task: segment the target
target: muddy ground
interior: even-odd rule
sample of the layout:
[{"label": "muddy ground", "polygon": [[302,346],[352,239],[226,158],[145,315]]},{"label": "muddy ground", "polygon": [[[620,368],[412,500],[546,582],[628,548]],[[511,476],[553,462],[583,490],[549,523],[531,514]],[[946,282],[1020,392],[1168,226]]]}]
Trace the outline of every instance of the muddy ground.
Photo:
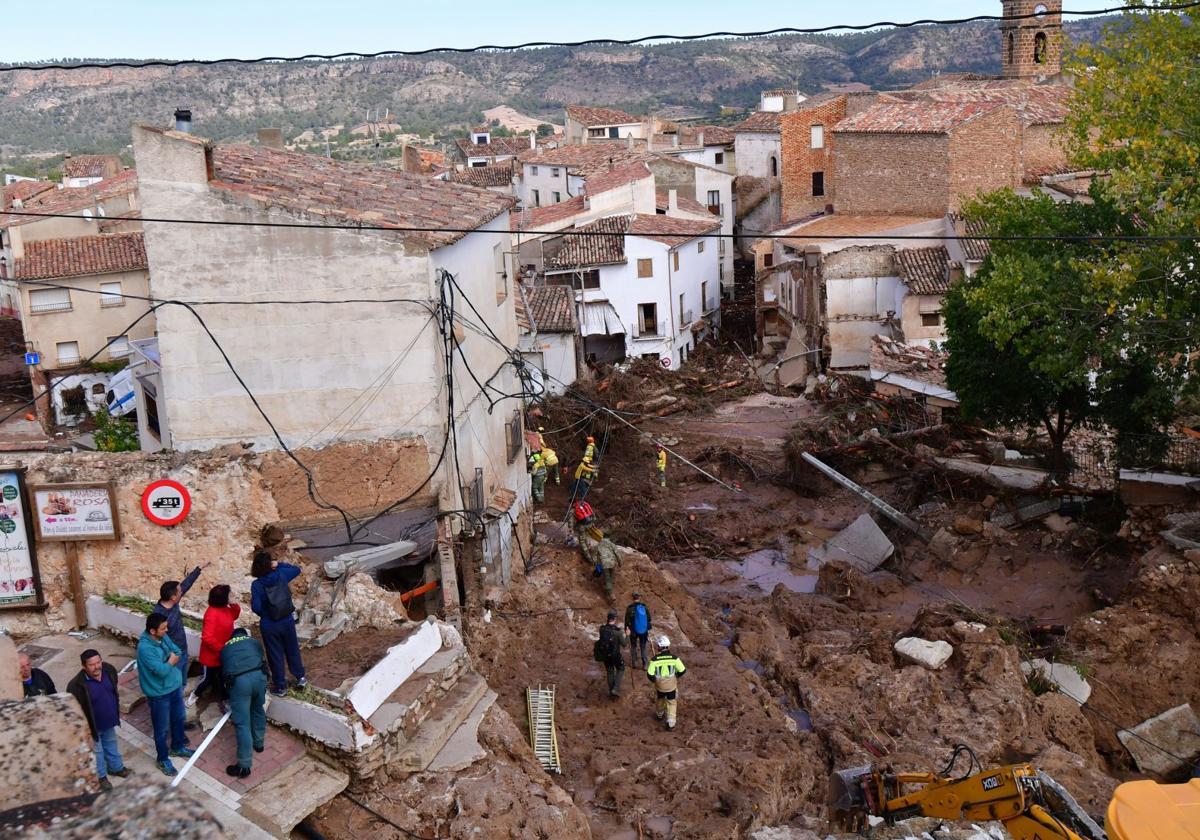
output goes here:
[{"label": "muddy ground", "polygon": [[[605,444],[600,477],[588,496],[605,528],[627,551],[611,604],[562,527],[570,499],[569,485],[551,486],[536,518],[535,566],[493,605],[468,604],[464,630],[473,659],[522,737],[527,731],[525,689],[555,684],[562,774],[554,779],[571,798],[550,820],[481,822],[491,836],[730,838],[770,826],[820,827],[830,770],[878,762],[913,771],[941,771],[956,744],[970,745],[984,765],[1030,760],[1065,784],[1089,812],[1100,817],[1117,782],[1138,776],[1115,732],[1182,702],[1200,702],[1200,568],[1176,553],[1129,546],[1118,537],[1122,511],[1099,503],[1054,530],[1035,522],[1009,531],[983,523],[1004,500],[986,488],[948,479],[931,468],[913,439],[867,448],[845,444],[888,411],[770,395],[741,382],[727,401],[695,382],[667,387],[687,400],[689,410],[646,418],[627,406],[638,388],[619,381],[597,399],[622,408],[642,432],[663,441],[709,475],[671,458],[668,489],[657,486],[651,443],[641,434],[575,403],[553,404],[540,419],[562,462],[575,466],[589,431]],[[919,538],[879,518],[896,554],[870,576],[836,563],[816,573],[807,567],[807,552],[869,509],[857,495],[788,462],[798,423],[836,466],[902,511],[922,510],[921,525],[955,533],[956,550],[937,556]],[[679,726],[669,733],[653,718],[651,689],[643,673],[627,668],[622,698],[608,698],[602,666],[591,660],[592,643],[610,605],[622,614],[633,590],[641,593],[654,618],[653,636],[665,631],[689,670],[680,687]],[[1056,693],[1035,693],[1022,676],[1020,661],[1035,654],[1078,666],[1095,689],[1086,707]],[[939,672],[904,662],[892,651],[895,640],[908,635],[949,642],[956,652]],[[509,738],[492,782],[504,813],[530,797],[506,774],[511,765],[532,760],[527,748]],[[485,808],[473,808],[427,836],[462,836]],[[956,449],[973,446],[940,434],[924,443]],[[352,833],[388,831],[360,814]],[[1037,632],[1042,625],[1060,625],[1062,634]]]}]

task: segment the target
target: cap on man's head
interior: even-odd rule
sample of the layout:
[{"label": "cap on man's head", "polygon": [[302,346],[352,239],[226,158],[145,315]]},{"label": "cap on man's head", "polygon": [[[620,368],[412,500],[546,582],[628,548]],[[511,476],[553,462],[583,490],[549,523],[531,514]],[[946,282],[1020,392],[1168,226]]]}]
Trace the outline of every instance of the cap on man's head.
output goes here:
[{"label": "cap on man's head", "polygon": [[617,619],[617,612],[614,610],[610,610],[607,615],[608,620],[611,621]]}]

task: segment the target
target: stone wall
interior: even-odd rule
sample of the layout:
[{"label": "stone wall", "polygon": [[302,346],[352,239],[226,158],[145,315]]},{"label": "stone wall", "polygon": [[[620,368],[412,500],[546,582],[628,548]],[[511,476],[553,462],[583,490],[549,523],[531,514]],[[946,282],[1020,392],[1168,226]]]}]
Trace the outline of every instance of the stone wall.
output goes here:
[{"label": "stone wall", "polygon": [[964,201],[974,198],[980,192],[988,192],[1007,187],[1019,187],[1023,179],[1021,155],[1023,132],[1020,120],[1015,110],[1006,106],[985,113],[965,122],[951,133],[949,143],[949,168],[950,174],[948,210],[957,210]]},{"label": "stone wall", "polygon": [[0,701],[0,788],[4,791],[2,811],[35,803],[74,798],[95,792],[98,786],[90,732],[78,702],[70,695],[53,695],[18,701]]},{"label": "stone wall", "polygon": [[[781,116],[781,145],[782,217],[784,221],[798,219],[824,210],[827,204],[835,204],[834,141],[833,127],[846,116],[847,97],[841,96],[815,107]],[[824,148],[812,149],[812,127],[816,125],[824,126]],[[824,195],[819,197],[812,194],[814,172],[824,172]]]},{"label": "stone wall", "polygon": [[1060,135],[1064,128],[1060,125],[1033,125],[1024,127],[1022,148],[1024,159],[1024,171],[1028,173],[1043,174],[1059,171],[1068,166],[1068,157]]}]

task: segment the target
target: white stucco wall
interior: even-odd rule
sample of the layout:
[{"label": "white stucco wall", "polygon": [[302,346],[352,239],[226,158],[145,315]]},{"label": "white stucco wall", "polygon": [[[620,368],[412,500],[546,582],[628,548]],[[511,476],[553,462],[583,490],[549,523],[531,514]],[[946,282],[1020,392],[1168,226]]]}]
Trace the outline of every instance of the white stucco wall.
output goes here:
[{"label": "white stucco wall", "polygon": [[[781,167],[781,142],[779,133],[755,132],[738,132],[735,136],[735,166],[738,175],[757,177],[772,177],[769,162],[772,155]],[[777,168],[773,176],[778,177],[781,170]]]},{"label": "white stucco wall", "polygon": [[[735,174],[734,163],[735,155],[733,149],[729,149],[723,146],[706,146],[702,148],[692,149],[677,153],[673,156],[686,161],[716,168],[731,174]],[[721,162],[716,158],[721,154]]]},{"label": "white stucco wall", "polygon": [[[697,167],[696,172],[696,200],[707,206],[709,190],[716,190],[720,193],[721,215],[721,223],[720,233],[727,237],[733,236],[736,216],[733,197],[733,176],[725,172],[702,167]],[[717,249],[719,261],[722,265],[721,274],[723,285],[732,290],[734,279],[734,262],[735,254],[734,241],[728,237],[717,240],[710,240],[710,246]]]},{"label": "white stucco wall", "polygon": [[[569,188],[567,167],[563,165],[554,165],[539,163],[526,163],[523,167],[523,175],[518,189],[518,193],[524,207],[547,206],[554,204],[553,193],[559,191],[561,200],[565,201],[574,196],[579,190]],[[533,190],[538,190],[538,203],[533,202]],[[553,174],[555,170],[559,173],[557,177]],[[536,168],[537,174],[533,174]]]},{"label": "white stucco wall", "polygon": [[574,333],[550,333],[540,332],[536,334],[522,334],[519,346],[526,361],[537,366],[543,373],[543,385],[548,394],[558,395],[564,393],[566,387],[574,383],[576,376],[576,348]]}]

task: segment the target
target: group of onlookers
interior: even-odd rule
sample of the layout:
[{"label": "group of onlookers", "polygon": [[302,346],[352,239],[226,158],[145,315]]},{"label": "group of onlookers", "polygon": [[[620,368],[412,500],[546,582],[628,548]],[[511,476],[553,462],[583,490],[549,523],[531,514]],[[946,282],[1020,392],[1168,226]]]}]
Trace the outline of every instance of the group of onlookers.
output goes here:
[{"label": "group of onlookers", "polygon": [[[251,611],[259,617],[259,640],[237,625],[242,606],[230,602],[231,587],[221,583],[210,588],[203,618],[199,659],[203,669],[202,677],[185,699],[189,665],[187,638],[179,601],[193,586],[208,563],[199,565],[180,581],[165,581],[136,646],[136,665],[140,687],[148,702],[153,729],[157,768],[169,777],[178,774],[172,758],[188,759],[195,754],[185,732],[197,726],[186,722],[186,711],[207,694],[233,719],[237,741],[237,762],[225,768],[228,775],[239,778],[250,776],[253,753],[264,750],[266,724],[265,707],[269,673],[271,695],[284,696],[288,691],[287,673],[294,677],[293,687],[304,688],[307,684],[297,634],[290,584],[301,572],[299,566],[274,560],[268,551],[258,551],[252,561]],[[94,648],[81,653],[81,669],[66,689],[80,704],[92,735],[101,790],[111,790],[108,776],[126,777],[131,771],[124,766],[117,736],[120,717],[117,670]],[[57,693],[52,679],[21,653],[18,662],[26,698]]]}]

